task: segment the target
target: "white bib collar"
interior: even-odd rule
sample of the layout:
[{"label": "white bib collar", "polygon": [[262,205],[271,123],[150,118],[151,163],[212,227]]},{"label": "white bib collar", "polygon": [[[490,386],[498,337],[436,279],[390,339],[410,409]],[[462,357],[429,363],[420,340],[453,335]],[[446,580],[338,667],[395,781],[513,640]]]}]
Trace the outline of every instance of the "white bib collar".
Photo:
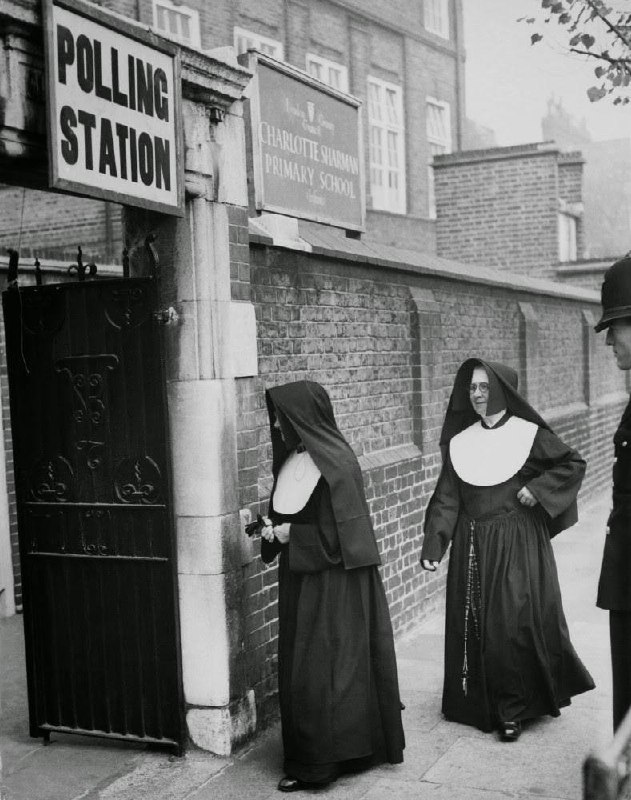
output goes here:
[{"label": "white bib collar", "polygon": [[454,437],[450,442],[449,449],[452,464],[459,478],[465,482],[475,486],[494,486],[506,481],[517,473],[529,456],[538,428],[535,423],[513,416],[504,423],[494,428],[484,428],[479,420]]},{"label": "white bib collar", "polygon": [[320,471],[307,451],[298,452],[294,451],[287,458],[280,468],[273,497],[273,507],[276,512],[287,515],[294,514],[303,509],[307,503],[321,475]]}]

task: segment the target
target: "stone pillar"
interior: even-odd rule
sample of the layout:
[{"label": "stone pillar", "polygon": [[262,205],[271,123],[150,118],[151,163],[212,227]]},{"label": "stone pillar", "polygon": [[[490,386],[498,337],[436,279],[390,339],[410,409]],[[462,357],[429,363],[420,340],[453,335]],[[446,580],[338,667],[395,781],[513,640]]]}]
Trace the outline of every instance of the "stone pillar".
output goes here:
[{"label": "stone pillar", "polygon": [[522,393],[533,407],[538,408],[539,386],[538,378],[539,368],[539,349],[538,345],[539,333],[539,322],[533,304],[526,302],[518,302],[522,318],[520,337],[521,361],[521,372],[520,389]]},{"label": "stone pillar", "polygon": [[593,311],[584,309],[582,313],[583,349],[584,400],[585,404],[589,407],[598,396],[599,391],[596,382],[596,376],[595,367],[597,355],[596,350],[596,335],[594,331],[594,327],[596,323],[596,318]]},{"label": "stone pillar", "polygon": [[368,26],[361,19],[349,16],[349,52],[350,56],[349,73],[349,83],[350,93],[360,99],[364,105],[362,114],[363,118],[362,130],[365,167],[367,207],[371,208],[372,204],[370,193],[369,130],[368,119],[367,96],[367,80],[371,61],[370,56],[370,32]]},{"label": "stone pillar", "polygon": [[240,668],[243,618],[239,611],[242,565],[251,560],[250,545],[242,530],[238,502],[236,377],[257,374],[255,315],[251,303],[231,302],[228,206],[247,207],[245,136],[241,98],[250,74],[223,50],[214,57],[197,53],[183,53],[183,114],[185,165],[186,217],[162,219],[144,212],[128,212],[126,233],[129,244],[141,242],[150,229],[159,233],[155,243],[161,258],[161,306],[175,309],[177,321],[165,327],[167,390],[171,448],[174,515],[176,527],[183,681],[188,732],[196,746],[226,756],[240,740],[252,734],[256,726],[256,700]]},{"label": "stone pillar", "polygon": [[[235,377],[256,374],[256,331],[253,305],[231,302],[228,205],[248,207],[244,125],[240,97],[228,105],[212,96],[200,104],[197,92],[194,100],[184,101],[186,190],[191,247],[191,265],[178,273],[178,302],[188,304],[181,328],[190,325],[190,335],[181,338],[193,347],[173,353],[172,370],[167,388],[171,429],[175,513],[178,547],[178,569],[184,689],[189,734],[197,746],[227,756],[237,742],[253,732],[256,726],[255,694],[244,682],[239,665],[243,620],[237,609],[242,566],[251,557],[239,516]],[[247,83],[247,74],[239,67],[240,76],[230,75],[231,82]],[[225,63],[218,69],[225,92]]]},{"label": "stone pillar", "polygon": [[435,368],[440,363],[441,315],[440,306],[431,290],[410,287],[414,340],[413,350],[414,420],[414,443],[425,455],[436,447],[441,421],[440,389],[436,389]]},{"label": "stone pillar", "polygon": [[285,45],[286,61],[304,70],[306,66],[306,54],[310,46],[309,37],[310,26],[309,19],[309,4],[303,0],[286,0],[285,7],[286,20],[285,25]]}]

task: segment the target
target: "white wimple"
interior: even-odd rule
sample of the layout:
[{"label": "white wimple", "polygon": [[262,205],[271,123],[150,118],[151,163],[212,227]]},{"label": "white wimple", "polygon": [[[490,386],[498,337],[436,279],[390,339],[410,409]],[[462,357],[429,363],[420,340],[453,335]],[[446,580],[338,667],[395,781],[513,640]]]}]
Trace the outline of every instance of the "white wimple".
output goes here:
[{"label": "white wimple", "polygon": [[472,425],[454,437],[450,443],[450,455],[453,466],[458,476],[467,483],[477,486],[493,486],[504,482],[516,474],[526,461],[530,453],[538,427],[535,423],[513,416],[507,422],[496,428],[485,429],[480,421]]},{"label": "white wimple", "polygon": [[321,474],[307,451],[299,452],[294,452],[284,461],[279,473],[273,498],[273,506],[275,511],[282,514],[293,514],[303,509],[312,494]]}]

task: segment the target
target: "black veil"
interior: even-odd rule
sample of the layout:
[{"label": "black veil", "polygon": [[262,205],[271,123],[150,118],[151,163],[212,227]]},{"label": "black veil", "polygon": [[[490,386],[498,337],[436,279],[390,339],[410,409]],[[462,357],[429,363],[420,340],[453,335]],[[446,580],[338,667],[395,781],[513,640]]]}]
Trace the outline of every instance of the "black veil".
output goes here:
[{"label": "black veil", "polygon": [[[363,476],[356,456],[337,426],[331,401],[327,392],[321,385],[310,381],[300,381],[270,388],[265,392],[270,422],[273,453],[273,473],[275,479],[290,450],[300,441],[311,457],[328,485],[344,564],[347,569],[381,563],[364,490]],[[274,416],[278,417],[286,443],[273,425]]]},{"label": "black veil", "polygon": [[[489,362],[476,358],[470,358],[459,367],[454,383],[441,432],[440,441],[441,446],[446,446],[455,435],[479,420],[478,414],[474,411],[469,398],[469,386],[473,372],[476,367],[483,367],[489,376],[490,390],[489,405],[493,405],[496,400],[496,393],[493,386],[499,387],[503,393],[507,408],[513,415],[532,422],[551,431],[550,427],[542,418],[518,392],[518,376],[516,371],[505,365],[495,362]],[[490,413],[495,413],[501,409],[489,409]]]},{"label": "black veil", "polygon": [[[449,443],[453,437],[480,419],[478,415],[473,409],[469,397],[469,385],[475,367],[483,367],[489,376],[490,390],[490,400],[492,400],[494,385],[500,387],[505,397],[507,410],[513,415],[534,423],[538,426],[552,432],[552,428],[518,392],[518,376],[516,371],[505,365],[476,358],[470,358],[460,366],[457,373],[445,416],[440,438],[441,450],[445,459]],[[577,504],[575,500],[571,505],[557,516],[548,520],[551,537],[575,524],[578,518]]]}]

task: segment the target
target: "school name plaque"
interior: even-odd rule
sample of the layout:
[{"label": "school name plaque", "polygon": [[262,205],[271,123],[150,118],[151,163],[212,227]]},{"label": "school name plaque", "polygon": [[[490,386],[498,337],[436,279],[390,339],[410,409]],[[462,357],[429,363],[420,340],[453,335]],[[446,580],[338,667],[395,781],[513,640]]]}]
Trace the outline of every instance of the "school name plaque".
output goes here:
[{"label": "school name plaque", "polygon": [[177,48],[170,43],[76,0],[45,0],[50,184],[54,188],[179,215],[183,213],[183,182],[180,166],[180,86]]},{"label": "school name plaque", "polygon": [[250,108],[255,198],[256,208],[320,222],[351,230],[363,230],[365,215],[363,158],[361,154],[359,103],[355,98],[330,89],[296,69],[256,53],[248,53],[247,66],[255,72],[259,92],[253,92]]}]

